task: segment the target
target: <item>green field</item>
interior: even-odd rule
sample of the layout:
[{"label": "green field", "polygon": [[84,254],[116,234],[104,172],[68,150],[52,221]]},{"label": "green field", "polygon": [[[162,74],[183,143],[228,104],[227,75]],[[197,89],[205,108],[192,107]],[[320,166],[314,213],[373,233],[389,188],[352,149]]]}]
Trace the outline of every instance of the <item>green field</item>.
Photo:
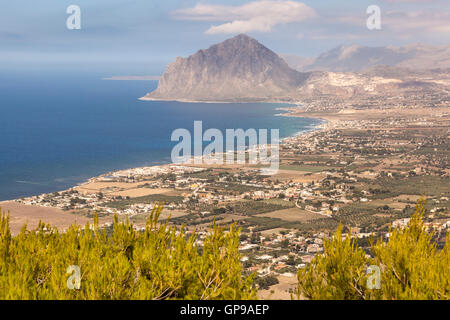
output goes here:
[{"label": "green field", "polygon": [[280,165],[280,170],[296,171],[309,172],[313,173],[326,171],[335,170],[337,169],[337,167],[327,166],[322,166],[302,165]]},{"label": "green field", "polygon": [[450,196],[450,179],[445,177],[429,176],[414,176],[400,179],[394,178],[378,178],[369,188],[378,190],[377,194],[374,195],[373,199],[381,199],[398,196],[403,194],[412,195],[424,195],[428,197],[433,197]]},{"label": "green field", "polygon": [[157,202],[165,202],[166,204],[173,203],[178,203],[182,202],[183,198],[184,197],[178,196],[171,196],[156,194],[152,195],[150,195],[146,196],[123,200],[120,200],[109,203],[106,205],[109,207],[117,209],[124,209],[133,204],[151,204]]}]

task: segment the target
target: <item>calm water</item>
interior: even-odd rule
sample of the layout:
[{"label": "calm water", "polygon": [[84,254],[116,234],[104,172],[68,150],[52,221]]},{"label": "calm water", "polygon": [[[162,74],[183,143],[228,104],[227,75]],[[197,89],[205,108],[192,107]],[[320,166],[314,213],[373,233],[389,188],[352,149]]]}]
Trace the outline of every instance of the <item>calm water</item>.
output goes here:
[{"label": "calm water", "polygon": [[280,129],[280,136],[285,137],[310,128],[319,122],[317,120],[282,117],[274,117],[279,111],[274,109],[283,105],[265,104],[208,104],[161,102],[144,102],[137,99],[156,87],[157,83],[149,81],[103,81],[100,76],[60,75],[32,74],[0,74],[0,200],[10,199],[66,189],[99,174],[114,170],[169,162],[171,149],[175,143],[170,141],[171,132],[177,128],[185,128],[192,131],[194,120],[203,120],[203,129],[217,128],[223,131],[227,128]]}]

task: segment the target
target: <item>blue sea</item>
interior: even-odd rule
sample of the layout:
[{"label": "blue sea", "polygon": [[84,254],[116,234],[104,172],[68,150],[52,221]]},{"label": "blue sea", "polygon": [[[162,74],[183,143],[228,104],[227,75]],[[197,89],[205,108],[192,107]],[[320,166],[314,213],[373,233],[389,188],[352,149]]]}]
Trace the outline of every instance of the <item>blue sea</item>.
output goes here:
[{"label": "blue sea", "polygon": [[94,176],[115,170],[170,162],[171,149],[177,143],[170,141],[172,130],[184,127],[192,132],[194,120],[203,120],[203,130],[216,127],[224,132],[226,128],[280,129],[280,136],[285,137],[310,129],[318,124],[320,120],[274,116],[281,112],[276,109],[287,105],[254,103],[242,104],[213,104],[141,101],[137,99],[156,88],[157,81],[106,81],[100,75],[70,74],[44,74],[40,72],[0,73],[0,201],[67,189]]}]

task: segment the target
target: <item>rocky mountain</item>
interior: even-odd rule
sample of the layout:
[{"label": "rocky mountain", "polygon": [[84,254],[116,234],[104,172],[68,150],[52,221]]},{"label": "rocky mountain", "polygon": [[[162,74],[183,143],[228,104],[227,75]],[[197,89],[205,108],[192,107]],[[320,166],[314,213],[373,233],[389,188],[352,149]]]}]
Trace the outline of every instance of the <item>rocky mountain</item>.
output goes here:
[{"label": "rocky mountain", "polygon": [[320,71],[343,72],[357,72],[377,66],[387,66],[412,69],[416,70],[439,69],[445,69],[450,68],[450,45],[444,46],[434,46],[418,44],[414,44],[402,47],[367,47],[358,45],[340,46],[322,54],[315,59],[311,64],[302,64],[298,66],[295,61],[301,61],[301,59],[294,60],[292,55],[288,61],[293,63],[289,65],[299,71]]},{"label": "rocky mountain", "polygon": [[208,49],[202,50],[187,58],[178,57],[169,65],[159,81],[158,88],[141,99],[146,100],[164,100],[218,102],[282,101],[293,102],[326,97],[331,99],[355,97],[383,97],[423,93],[428,94],[450,90],[450,72],[449,47],[434,47],[419,45],[413,45],[405,47],[388,47],[372,48],[357,46],[339,47],[321,55],[308,66],[303,66],[301,70],[312,70],[307,72],[300,72],[290,67],[283,57],[292,64],[306,64],[308,60],[278,55],[255,40],[245,35],[241,35],[212,46]]},{"label": "rocky mountain", "polygon": [[257,101],[272,100],[284,97],[303,84],[308,78],[309,74],[299,72],[290,68],[286,62],[275,53],[261,44],[256,40],[246,35],[241,34],[233,38],[212,46],[206,50],[201,50],[187,58],[178,57],[169,65],[159,81],[158,88],[145,96],[142,100],[171,100],[194,101]]}]

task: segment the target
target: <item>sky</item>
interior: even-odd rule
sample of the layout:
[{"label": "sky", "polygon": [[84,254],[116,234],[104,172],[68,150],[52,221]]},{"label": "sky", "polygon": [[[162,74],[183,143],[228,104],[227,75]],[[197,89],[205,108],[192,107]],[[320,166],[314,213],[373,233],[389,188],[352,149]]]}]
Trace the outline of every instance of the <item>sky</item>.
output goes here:
[{"label": "sky", "polygon": [[[166,65],[178,56],[188,56],[201,49],[241,33],[246,33],[278,53],[312,57],[343,44],[356,44],[370,46],[400,46],[416,43],[439,45],[450,45],[450,0],[281,0],[163,0],[15,0],[2,2],[0,6],[0,70],[55,70],[78,69],[82,71],[96,70],[106,76],[119,75],[157,75],[162,73]],[[69,30],[65,24],[70,15],[66,11],[70,5],[79,5],[81,29]],[[368,7],[374,5],[380,9],[380,29],[368,30],[367,21],[372,14],[367,12]]]}]

